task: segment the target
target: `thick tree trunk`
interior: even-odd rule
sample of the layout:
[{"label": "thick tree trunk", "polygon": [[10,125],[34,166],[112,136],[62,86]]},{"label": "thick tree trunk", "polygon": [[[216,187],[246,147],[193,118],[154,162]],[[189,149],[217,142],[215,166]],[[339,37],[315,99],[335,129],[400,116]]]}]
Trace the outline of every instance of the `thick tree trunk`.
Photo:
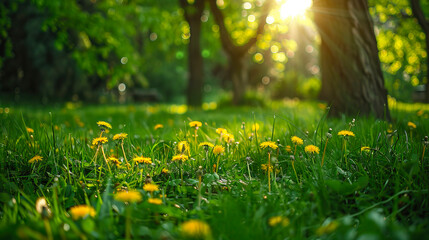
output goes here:
[{"label": "thick tree trunk", "polygon": [[384,86],[384,81],[379,61],[377,44],[373,28],[373,24],[368,11],[368,4],[367,0],[320,0],[315,2],[314,8],[315,16],[315,21],[322,39],[321,52],[322,88],[320,94],[320,98],[327,101],[331,106],[330,113],[336,115],[340,113],[367,115],[372,114],[379,118],[384,118],[390,120],[390,115],[387,103],[387,92]]},{"label": "thick tree trunk", "polygon": [[229,76],[232,81],[233,85],[233,104],[236,105],[241,105],[243,101],[243,99],[247,89],[247,78],[248,80],[247,72],[247,68],[245,67],[244,56],[240,56],[242,57],[237,57],[235,58],[231,57],[229,61],[230,70],[229,71]]},{"label": "thick tree trunk", "polygon": [[201,54],[200,40],[201,36],[201,19],[202,13],[204,9],[204,0],[196,0],[194,4],[190,4],[185,0],[180,0],[180,4],[184,10],[185,18],[189,25],[190,29],[190,41],[188,47],[188,67],[189,77],[187,89],[187,105],[194,107],[201,107],[203,100],[204,69],[203,58]]},{"label": "thick tree trunk", "polygon": [[[422,9],[420,4],[420,0],[410,0],[413,13],[414,17],[418,20],[418,22],[422,29],[426,37],[425,39],[426,47],[426,52],[429,53],[429,21],[427,21],[425,17]],[[426,59],[426,67],[427,65],[426,74],[426,80],[425,101],[429,103],[429,56],[427,56]]]}]

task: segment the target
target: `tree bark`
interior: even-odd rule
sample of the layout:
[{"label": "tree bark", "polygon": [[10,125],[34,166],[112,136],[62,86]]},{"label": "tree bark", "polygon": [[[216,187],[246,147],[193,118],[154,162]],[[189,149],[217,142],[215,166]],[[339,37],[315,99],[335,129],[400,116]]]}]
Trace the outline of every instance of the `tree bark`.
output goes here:
[{"label": "tree bark", "polygon": [[341,113],[367,115],[373,114],[375,117],[390,120],[390,114],[387,104],[387,91],[384,86],[384,81],[380,65],[376,40],[373,28],[373,23],[368,11],[368,4],[367,0],[320,0],[314,2],[315,22],[321,36],[321,58],[322,86],[320,94],[320,98],[327,101],[331,107],[330,114],[337,115]]},{"label": "tree bark", "polygon": [[266,0],[258,23],[258,27],[254,35],[243,45],[236,45],[231,38],[230,34],[226,28],[223,14],[219,8],[217,7],[216,0],[208,0],[212,14],[213,14],[215,21],[219,27],[221,44],[224,51],[228,56],[228,62],[229,66],[228,73],[228,78],[232,81],[233,91],[233,105],[239,105],[242,103],[246,90],[248,81],[247,70],[245,63],[245,57],[247,54],[249,49],[256,43],[258,38],[263,32],[266,22],[266,18],[268,15],[272,4],[272,0]]},{"label": "tree bark", "polygon": [[[425,17],[420,4],[420,0],[410,0],[411,5],[413,14],[415,18],[416,18],[424,33],[426,37],[425,39],[426,47],[426,52],[429,53],[429,22]],[[425,101],[429,103],[429,56],[427,56],[426,59],[426,67],[427,65],[426,74],[426,78]]]},{"label": "tree bark", "polygon": [[188,47],[188,65],[189,77],[187,89],[187,105],[194,107],[201,107],[203,100],[204,70],[203,58],[201,52],[200,40],[201,36],[201,18],[204,8],[204,4],[205,0],[195,0],[194,4],[189,4],[187,0],[179,0],[181,6],[184,10],[185,19],[188,23],[190,28],[190,39]]}]

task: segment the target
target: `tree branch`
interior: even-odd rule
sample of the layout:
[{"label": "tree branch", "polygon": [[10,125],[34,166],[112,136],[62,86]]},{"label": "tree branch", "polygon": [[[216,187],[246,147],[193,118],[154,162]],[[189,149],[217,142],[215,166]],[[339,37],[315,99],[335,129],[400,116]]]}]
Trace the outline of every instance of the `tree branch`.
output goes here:
[{"label": "tree branch", "polygon": [[429,22],[426,20],[423,12],[420,5],[420,0],[410,0],[412,10],[413,14],[417,20],[423,31],[425,32],[426,36],[427,37],[428,37],[429,31]]}]

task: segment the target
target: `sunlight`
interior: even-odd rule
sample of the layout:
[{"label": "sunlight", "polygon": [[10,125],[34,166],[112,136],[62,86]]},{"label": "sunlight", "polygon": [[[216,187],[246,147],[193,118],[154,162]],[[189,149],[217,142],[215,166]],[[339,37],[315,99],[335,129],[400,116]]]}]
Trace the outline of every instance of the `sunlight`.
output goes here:
[{"label": "sunlight", "polygon": [[297,17],[304,16],[306,10],[312,6],[312,0],[286,0],[284,4],[281,5],[280,10],[280,16],[283,20],[287,18],[293,18]]}]

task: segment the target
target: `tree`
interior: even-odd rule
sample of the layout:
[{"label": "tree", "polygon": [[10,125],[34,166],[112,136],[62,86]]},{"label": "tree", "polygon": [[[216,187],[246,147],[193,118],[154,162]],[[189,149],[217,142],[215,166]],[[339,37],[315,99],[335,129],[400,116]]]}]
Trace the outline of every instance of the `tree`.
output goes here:
[{"label": "tree", "polygon": [[180,4],[184,11],[184,15],[185,19],[189,25],[190,31],[190,40],[188,46],[188,61],[189,77],[187,91],[187,104],[190,106],[201,107],[203,99],[204,70],[203,59],[201,53],[200,41],[201,35],[201,20],[202,14],[204,10],[204,6],[205,0],[197,0],[192,3],[186,0],[179,0]]},{"label": "tree", "polygon": [[224,51],[228,57],[228,78],[233,82],[233,104],[237,105],[240,104],[246,91],[247,83],[247,73],[244,61],[249,49],[257,42],[258,36],[263,33],[266,20],[270,10],[272,0],[265,1],[261,16],[260,15],[258,26],[254,34],[247,42],[242,45],[238,45],[234,43],[231,36],[226,27],[222,11],[218,8],[216,0],[208,0],[211,11],[213,14],[215,21],[219,27],[220,39]]},{"label": "tree", "polygon": [[368,0],[321,0],[314,2],[315,22],[321,36],[321,59],[322,85],[320,94],[320,98],[327,101],[331,106],[330,113],[336,115],[340,113],[368,115],[373,114],[378,118],[383,118],[390,119],[390,115],[387,103],[387,91],[384,87],[384,81],[380,65],[376,40],[373,28],[373,24],[368,11]]},{"label": "tree", "polygon": [[[426,19],[420,4],[420,0],[410,0],[412,11],[414,16],[417,20],[423,31],[426,37],[425,39],[426,47],[426,52],[429,53],[429,21]],[[426,57],[426,81],[425,98],[426,102],[429,102],[429,57]]]}]

